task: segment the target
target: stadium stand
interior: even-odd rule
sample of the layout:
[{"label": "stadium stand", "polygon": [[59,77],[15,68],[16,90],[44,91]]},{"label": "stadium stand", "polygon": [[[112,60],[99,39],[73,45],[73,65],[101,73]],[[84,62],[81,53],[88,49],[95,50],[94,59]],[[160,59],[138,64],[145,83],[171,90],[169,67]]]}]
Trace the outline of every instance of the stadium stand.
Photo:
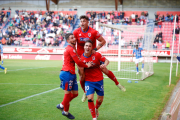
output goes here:
[{"label": "stadium stand", "polygon": [[58,46],[63,47],[64,43],[65,43],[63,38],[65,33],[67,32],[71,32],[72,31],[77,18],[77,11],[48,11],[50,12],[44,11],[28,11],[24,10],[22,11],[16,10],[16,13],[12,19],[10,20],[7,28],[3,29],[3,35],[6,39],[6,43],[3,44],[11,45],[30,46]]}]

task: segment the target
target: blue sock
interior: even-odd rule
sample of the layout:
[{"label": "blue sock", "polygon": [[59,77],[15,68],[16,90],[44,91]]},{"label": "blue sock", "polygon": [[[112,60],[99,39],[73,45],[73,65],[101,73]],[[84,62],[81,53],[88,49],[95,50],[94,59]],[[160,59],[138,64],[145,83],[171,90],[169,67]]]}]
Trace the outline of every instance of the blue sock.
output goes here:
[{"label": "blue sock", "polygon": [[139,72],[138,67],[136,67],[137,72]]},{"label": "blue sock", "polygon": [[0,65],[0,68],[4,70],[5,68],[4,67]]},{"label": "blue sock", "polygon": [[3,65],[3,60],[2,63]]},{"label": "blue sock", "polygon": [[142,68],[144,68],[144,63],[142,63]]}]

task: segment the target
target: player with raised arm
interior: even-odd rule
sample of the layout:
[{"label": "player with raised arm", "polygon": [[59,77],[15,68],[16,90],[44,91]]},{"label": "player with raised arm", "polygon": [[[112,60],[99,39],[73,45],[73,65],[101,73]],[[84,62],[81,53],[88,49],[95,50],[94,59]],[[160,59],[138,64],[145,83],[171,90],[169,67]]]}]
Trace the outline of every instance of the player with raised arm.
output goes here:
[{"label": "player with raised arm", "polygon": [[[75,30],[73,33],[77,41],[77,52],[80,57],[84,52],[84,45],[87,40],[91,40],[93,44],[92,49],[93,47],[92,53],[94,53],[98,50],[104,45],[105,45],[106,41],[105,40],[99,33],[99,32],[88,26],[89,18],[87,16],[84,15],[80,16],[80,25],[81,27]],[[106,68],[102,69],[101,69],[103,73],[107,75],[112,81],[114,81],[118,88],[119,88],[124,91],[125,91],[124,87],[120,85],[116,78],[112,72],[113,71],[111,71]],[[85,75],[84,72],[84,68],[78,66],[80,78],[80,82],[81,86],[85,93],[85,91],[84,79]],[[85,101],[87,97],[86,98],[86,94],[84,93],[82,98],[82,102],[84,102]],[[99,43],[97,47],[96,46],[96,38],[99,42]]]},{"label": "player with raised arm", "polygon": [[61,110],[63,115],[70,119],[75,119],[75,117],[69,113],[69,111],[70,101],[74,99],[74,98],[78,96],[78,89],[77,80],[75,72],[75,63],[79,66],[81,67],[88,68],[92,66],[92,64],[90,62],[85,64],[81,61],[79,59],[77,55],[75,47],[76,43],[76,40],[73,34],[71,33],[69,33],[65,35],[65,37],[68,43],[68,45],[65,49],[64,53],[64,57],[63,66],[59,76],[61,81],[61,86],[64,91],[65,94],[64,95],[63,101],[59,104],[58,103],[57,108]]},{"label": "player with raised arm", "polygon": [[137,47],[133,50],[132,61],[135,53],[136,60],[135,58],[135,61],[137,73],[135,74],[139,74],[139,70],[138,65],[139,62],[142,62],[142,66],[141,71],[144,72],[144,60],[141,54],[141,52],[143,49],[138,47],[138,45],[135,46]]},{"label": "player with raised arm", "polygon": [[[88,106],[92,116],[93,120],[97,120],[98,114],[99,116],[98,109],[101,105],[103,101],[104,95],[103,77],[103,75],[101,69],[107,68],[106,67],[109,63],[109,61],[99,53],[98,52],[92,53],[93,48],[92,50],[93,45],[92,41],[88,40],[87,42],[86,40],[84,47],[84,52],[82,56],[81,54],[81,60],[85,63],[92,62],[93,66],[90,68],[86,68],[84,69],[85,73],[85,89],[88,100]],[[96,90],[97,96],[96,105],[94,105],[94,93]],[[105,63],[103,64],[101,64],[100,66],[101,61]]]},{"label": "player with raised arm", "polygon": [[[2,65],[3,63],[3,47],[1,43],[1,40],[0,42],[0,62],[2,59]],[[5,74],[7,73],[7,68],[5,68],[1,65],[0,64],[0,68],[4,70]]]}]

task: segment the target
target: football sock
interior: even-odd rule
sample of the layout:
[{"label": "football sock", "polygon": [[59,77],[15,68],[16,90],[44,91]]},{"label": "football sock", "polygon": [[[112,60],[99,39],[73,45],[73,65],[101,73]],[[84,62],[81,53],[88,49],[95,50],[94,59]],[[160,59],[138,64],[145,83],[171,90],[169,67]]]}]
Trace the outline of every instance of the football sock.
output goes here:
[{"label": "football sock", "polygon": [[71,94],[66,94],[65,93],[64,98],[61,104],[64,106],[64,111],[67,112],[69,111],[69,107],[70,105],[69,104],[71,96]]},{"label": "football sock", "polygon": [[142,63],[142,68],[144,68],[144,63]]},{"label": "football sock", "polygon": [[116,78],[114,74],[109,70],[108,69],[108,74],[107,75],[111,80],[115,82],[116,85],[120,84],[119,83]]},{"label": "football sock", "polygon": [[102,102],[99,102],[97,98],[96,103],[96,109],[97,109],[101,106]]},{"label": "football sock", "polygon": [[92,118],[96,118],[95,108],[94,103],[92,100],[88,100],[88,106],[92,116]]},{"label": "football sock", "polygon": [[2,63],[3,65],[3,60]]},{"label": "football sock", "polygon": [[138,67],[136,67],[137,72],[139,72]]},{"label": "football sock", "polygon": [[0,68],[4,70],[5,68],[4,67],[0,65]]},{"label": "football sock", "polygon": [[80,79],[80,84],[85,94],[85,81],[81,81]]},{"label": "football sock", "polygon": [[71,101],[78,96],[78,94],[74,94],[70,93],[71,96],[70,101]]}]

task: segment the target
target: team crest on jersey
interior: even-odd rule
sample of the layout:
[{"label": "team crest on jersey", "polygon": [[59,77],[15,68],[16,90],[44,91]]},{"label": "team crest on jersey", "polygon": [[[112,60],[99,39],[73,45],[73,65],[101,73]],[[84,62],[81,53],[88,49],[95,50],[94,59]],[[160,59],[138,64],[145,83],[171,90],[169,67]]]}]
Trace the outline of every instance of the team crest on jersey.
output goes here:
[{"label": "team crest on jersey", "polygon": [[85,59],[83,62],[86,63]]},{"label": "team crest on jersey", "polygon": [[92,60],[95,60],[95,56],[92,56]]},{"label": "team crest on jersey", "polygon": [[88,36],[91,37],[91,33],[88,33]]},{"label": "team crest on jersey", "polygon": [[78,35],[81,36],[81,34]]}]

